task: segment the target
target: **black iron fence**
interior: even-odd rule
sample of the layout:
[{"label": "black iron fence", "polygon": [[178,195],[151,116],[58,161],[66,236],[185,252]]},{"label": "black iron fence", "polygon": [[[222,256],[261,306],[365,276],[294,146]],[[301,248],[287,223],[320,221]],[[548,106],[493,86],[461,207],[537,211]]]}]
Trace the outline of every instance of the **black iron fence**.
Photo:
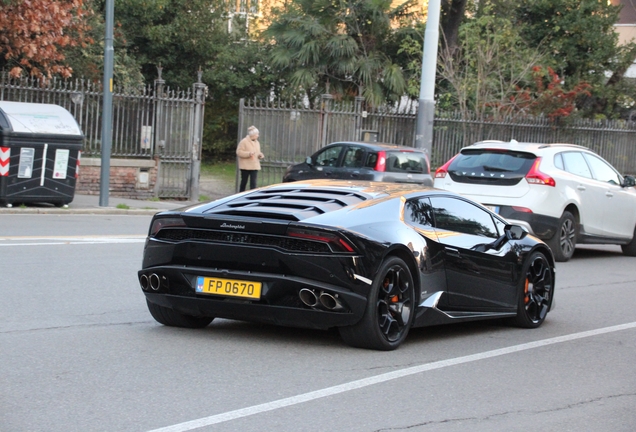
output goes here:
[{"label": "black iron fence", "polygon": [[[187,198],[197,194],[192,192],[192,185],[198,185],[198,167],[201,151],[202,123],[206,92],[206,86],[199,81],[188,90],[177,90],[166,87],[160,73],[154,84],[134,89],[114,89],[113,102],[111,156],[115,158],[138,159],[157,159],[159,163],[159,172],[155,194],[160,197]],[[4,71],[0,73],[0,100],[19,102],[58,104],[71,112],[80,126],[85,137],[83,157],[101,157],[102,116],[102,84],[82,79],[68,80],[51,79],[45,82],[31,78],[12,78]]]},{"label": "black iron fence", "polygon": [[[361,140],[365,137],[372,137],[380,142],[414,146],[417,103],[404,101],[396,105],[366,110],[363,97],[351,102],[336,101],[329,95],[325,95],[312,106],[304,102],[293,104],[281,101],[241,100],[239,112],[239,140],[243,138],[248,126],[255,125],[261,132],[260,139],[265,158],[259,184],[279,182],[287,166],[300,161],[328,143],[343,140]],[[202,125],[206,86],[199,81],[190,89],[184,91],[167,88],[159,75],[153,86],[124,91],[115,89],[113,100],[113,139],[111,156],[123,158],[159,159],[160,165],[155,195],[162,197],[189,198],[197,193],[201,149]],[[454,113],[439,112],[435,118],[431,165],[434,170],[465,146],[486,139],[538,142],[564,142],[582,145],[592,149],[609,161],[622,173],[636,174],[636,122],[615,120],[578,120],[559,125],[545,118],[527,117],[483,120]],[[55,104],[63,106],[75,116],[85,136],[84,157],[98,157],[101,153],[101,117],[102,99],[101,84],[83,80],[51,80],[45,83],[29,78],[11,79],[6,72],[0,72],[0,100]]]},{"label": "black iron fence", "polygon": [[[334,101],[330,95],[325,95],[312,106],[302,102],[295,104],[279,101],[241,100],[239,126],[239,140],[243,138],[248,127],[253,124],[259,129],[261,146],[265,156],[258,184],[268,184],[280,181],[287,166],[302,161],[309,155],[330,142],[349,140],[362,140],[366,137],[372,137],[380,142],[411,146],[415,146],[415,131],[417,111],[417,104],[409,101],[368,111],[364,109],[364,98],[358,98],[353,102]],[[545,118],[530,117],[495,119],[478,119],[455,113],[438,112],[435,119],[431,161],[431,169],[436,169],[459,151],[463,147],[482,140],[516,140],[522,142],[560,142],[582,145],[595,151],[611,163],[623,174],[636,173],[636,122],[616,120],[577,120],[563,124],[556,124]]]}]

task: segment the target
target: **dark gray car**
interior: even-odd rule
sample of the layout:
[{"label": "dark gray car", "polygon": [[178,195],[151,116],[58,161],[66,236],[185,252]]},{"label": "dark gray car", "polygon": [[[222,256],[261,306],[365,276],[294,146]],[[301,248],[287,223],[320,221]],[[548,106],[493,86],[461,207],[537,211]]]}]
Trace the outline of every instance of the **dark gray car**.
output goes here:
[{"label": "dark gray car", "polygon": [[429,159],[424,151],[411,147],[375,143],[355,142],[336,142],[326,146],[307,158],[305,162],[288,167],[283,177],[283,182],[288,182],[312,179],[337,179],[405,183],[414,183],[429,186],[433,186],[433,180],[430,174]]}]

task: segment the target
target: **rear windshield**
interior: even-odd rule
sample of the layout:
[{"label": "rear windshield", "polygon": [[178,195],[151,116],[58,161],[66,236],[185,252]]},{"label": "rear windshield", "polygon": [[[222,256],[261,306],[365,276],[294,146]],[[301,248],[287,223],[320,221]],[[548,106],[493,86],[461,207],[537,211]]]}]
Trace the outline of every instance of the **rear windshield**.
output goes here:
[{"label": "rear windshield", "polygon": [[389,172],[420,173],[428,173],[428,165],[423,153],[415,152],[387,152],[386,171]]},{"label": "rear windshield", "polygon": [[454,181],[468,183],[481,183],[507,185],[513,185],[520,181],[527,174],[537,156],[531,154],[522,152],[506,151],[482,149],[475,149],[473,150],[464,150],[453,160],[449,167],[448,172],[451,177]]}]

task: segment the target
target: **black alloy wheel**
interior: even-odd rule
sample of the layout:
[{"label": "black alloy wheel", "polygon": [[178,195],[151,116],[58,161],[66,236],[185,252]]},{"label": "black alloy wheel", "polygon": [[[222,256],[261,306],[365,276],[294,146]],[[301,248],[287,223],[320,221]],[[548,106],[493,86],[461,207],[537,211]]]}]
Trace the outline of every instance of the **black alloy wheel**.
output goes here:
[{"label": "black alloy wheel", "polygon": [[372,284],[365,313],[361,321],[352,326],[339,328],[341,336],[346,343],[352,346],[386,351],[396,349],[405,339],[411,326],[414,315],[414,287],[412,275],[403,260],[397,257],[389,257],[382,265],[377,277]]},{"label": "black alloy wheel", "polygon": [[565,211],[559,221],[557,230],[553,238],[546,242],[552,250],[556,261],[563,262],[570,260],[574,253],[576,244],[577,230],[577,223],[572,213]]},{"label": "black alloy wheel", "polygon": [[525,270],[525,277],[521,282],[521,287],[520,291],[517,315],[515,318],[515,324],[524,328],[535,328],[540,326],[545,319],[552,303],[554,286],[554,280],[551,266],[544,254],[540,252],[536,252],[531,255]]}]

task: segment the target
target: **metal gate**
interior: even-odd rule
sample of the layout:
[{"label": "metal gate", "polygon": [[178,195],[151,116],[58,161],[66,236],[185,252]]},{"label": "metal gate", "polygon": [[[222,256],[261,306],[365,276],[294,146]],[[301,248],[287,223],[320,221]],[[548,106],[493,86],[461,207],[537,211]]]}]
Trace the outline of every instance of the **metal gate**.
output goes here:
[{"label": "metal gate", "polygon": [[[198,200],[198,193],[204,108],[207,86],[201,82],[201,72],[192,88],[185,91],[169,89],[161,78],[161,68],[158,68],[158,77],[153,86],[125,90],[116,88],[113,97],[113,130],[111,148],[111,156],[115,158],[132,159],[153,159],[157,161],[158,170],[154,193],[156,197]],[[0,72],[0,100],[39,103],[50,103],[62,106],[71,112],[79,124],[85,137],[84,147],[82,153],[84,157],[101,157],[102,101],[103,94],[100,84],[81,79],[73,80],[60,80],[54,79],[44,82],[31,78],[12,78],[5,72]]]},{"label": "metal gate", "polygon": [[156,185],[156,195],[161,198],[190,198],[198,201],[198,182],[200,171],[201,143],[206,86],[200,82],[200,74],[199,80],[194,86],[194,93],[165,90],[163,80],[157,80],[156,87],[157,95],[155,109],[155,152],[159,157],[159,166]]}]

